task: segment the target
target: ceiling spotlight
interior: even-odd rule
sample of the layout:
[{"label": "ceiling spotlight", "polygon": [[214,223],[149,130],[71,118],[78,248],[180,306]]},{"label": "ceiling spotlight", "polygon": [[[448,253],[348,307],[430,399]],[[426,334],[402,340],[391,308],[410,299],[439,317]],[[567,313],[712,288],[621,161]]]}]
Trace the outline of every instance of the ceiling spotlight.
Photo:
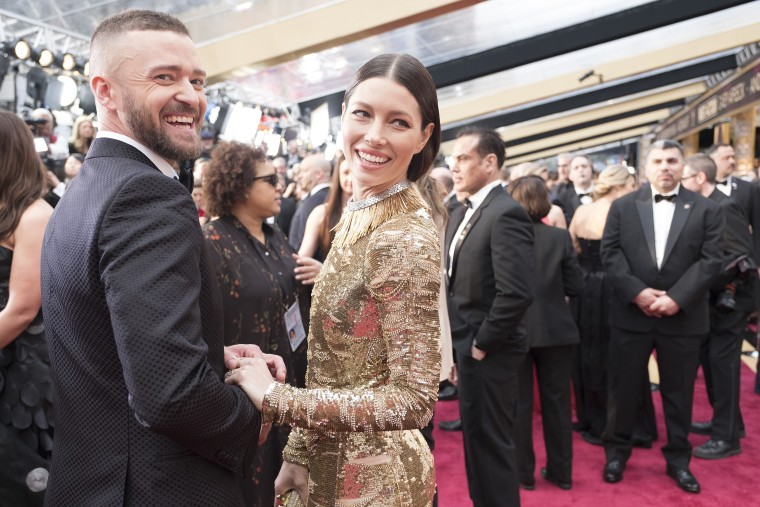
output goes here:
[{"label": "ceiling spotlight", "polygon": [[40,66],[45,67],[49,67],[53,62],[55,58],[54,54],[51,50],[47,49],[42,49],[39,53],[35,60]]},{"label": "ceiling spotlight", "polygon": [[77,65],[75,57],[70,53],[66,53],[62,55],[60,65],[63,70],[69,71],[73,71]]}]

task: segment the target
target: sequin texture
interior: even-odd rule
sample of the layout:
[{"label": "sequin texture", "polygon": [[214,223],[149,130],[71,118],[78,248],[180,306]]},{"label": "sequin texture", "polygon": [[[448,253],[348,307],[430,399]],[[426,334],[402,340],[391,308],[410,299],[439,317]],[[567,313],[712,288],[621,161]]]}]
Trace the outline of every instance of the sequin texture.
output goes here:
[{"label": "sequin texture", "polygon": [[[279,384],[265,396],[264,417],[294,427],[284,454],[286,460],[309,467],[309,506],[430,506],[435,487],[433,458],[418,429],[428,424],[435,406],[440,366],[438,304],[440,281],[440,248],[437,230],[421,198],[414,188],[408,188],[365,209],[346,213],[373,213],[377,226],[348,245],[332,248],[315,285],[312,302],[306,390]],[[353,219],[340,224],[364,224],[368,222]],[[375,219],[385,213],[385,221]]]}]

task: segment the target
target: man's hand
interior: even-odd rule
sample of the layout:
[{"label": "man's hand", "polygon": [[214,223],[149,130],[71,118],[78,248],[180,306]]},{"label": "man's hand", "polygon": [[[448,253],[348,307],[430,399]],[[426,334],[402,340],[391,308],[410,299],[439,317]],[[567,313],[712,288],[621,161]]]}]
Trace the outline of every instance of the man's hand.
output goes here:
[{"label": "man's hand", "polygon": [[650,288],[646,288],[634,297],[632,302],[640,308],[642,312],[651,317],[661,317],[659,312],[652,311],[651,307],[658,298],[665,295],[665,291]]},{"label": "man's hand", "polygon": [[282,357],[272,354],[264,354],[258,346],[251,344],[236,344],[224,348],[224,359],[226,367],[230,370],[240,367],[239,358],[256,358],[263,359],[266,363],[272,376],[276,380],[280,382],[285,382],[286,376],[286,368]]},{"label": "man's hand", "polygon": [[482,361],[486,356],[486,352],[480,349],[474,344],[473,344],[471,348],[471,354],[473,358],[477,361]]},{"label": "man's hand", "polygon": [[655,313],[659,316],[671,316],[677,314],[681,307],[671,298],[666,293],[657,298],[655,302],[651,304],[649,308],[650,312]]}]

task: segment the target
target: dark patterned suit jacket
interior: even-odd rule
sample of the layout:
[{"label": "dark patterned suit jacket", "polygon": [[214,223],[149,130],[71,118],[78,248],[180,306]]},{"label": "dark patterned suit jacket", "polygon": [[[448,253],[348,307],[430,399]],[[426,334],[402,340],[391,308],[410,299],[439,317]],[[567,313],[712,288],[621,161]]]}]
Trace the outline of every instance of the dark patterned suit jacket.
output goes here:
[{"label": "dark patterned suit jacket", "polygon": [[49,223],[43,244],[42,295],[56,395],[54,399],[57,422],[46,506],[188,505],[209,506],[241,505],[235,474],[246,473],[255,452],[260,422],[259,414],[240,388],[224,385],[222,304],[192,200],[182,184],[163,175],[139,150],[119,141],[102,138],[94,141],[79,176],[73,181]]}]

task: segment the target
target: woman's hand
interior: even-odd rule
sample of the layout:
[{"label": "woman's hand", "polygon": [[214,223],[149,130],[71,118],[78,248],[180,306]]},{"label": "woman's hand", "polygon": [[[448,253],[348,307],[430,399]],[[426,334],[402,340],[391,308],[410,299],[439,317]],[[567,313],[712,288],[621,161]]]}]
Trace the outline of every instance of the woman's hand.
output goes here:
[{"label": "woman's hand", "polygon": [[264,354],[257,345],[251,344],[235,344],[224,347],[224,358],[225,364],[230,371],[239,367],[239,359],[243,357],[258,358],[265,360],[269,368],[271,374],[278,382],[285,382],[286,376],[286,367],[283,358],[274,354]]},{"label": "woman's hand", "polygon": [[322,269],[322,263],[310,257],[301,256],[297,254],[292,254],[293,257],[299,266],[294,271],[296,280],[300,281],[305,285],[312,285]]},{"label": "woman's hand", "polygon": [[243,389],[259,411],[261,411],[265,394],[270,385],[274,382],[268,366],[265,360],[260,358],[239,358],[239,367],[229,372],[225,379],[225,384],[237,384]]},{"label": "woman's hand", "polygon": [[307,505],[308,495],[308,470],[306,467],[285,461],[284,460],[280,472],[275,480],[274,489],[276,495],[284,495],[289,491],[295,489],[299,495],[304,504]]}]

